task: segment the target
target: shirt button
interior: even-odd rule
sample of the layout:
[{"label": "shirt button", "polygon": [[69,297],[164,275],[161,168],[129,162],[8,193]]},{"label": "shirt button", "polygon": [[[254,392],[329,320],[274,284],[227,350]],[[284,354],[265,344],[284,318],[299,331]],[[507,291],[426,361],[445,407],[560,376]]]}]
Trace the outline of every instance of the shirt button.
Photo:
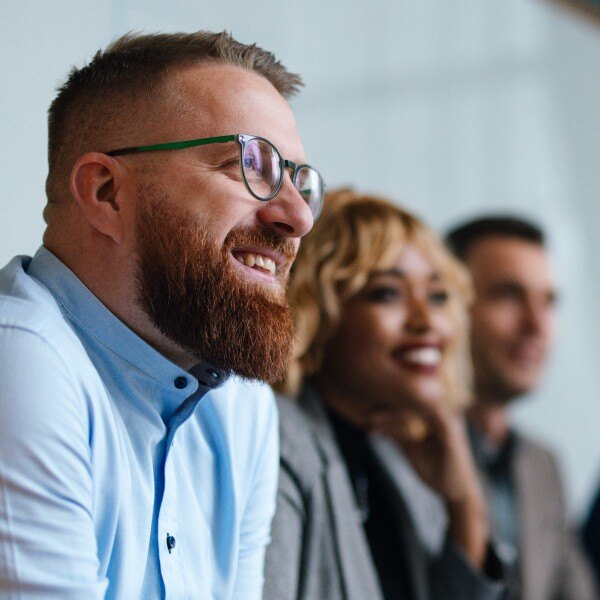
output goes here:
[{"label": "shirt button", "polygon": [[177,389],[184,389],[187,385],[188,381],[187,381],[186,377],[180,376],[175,378],[174,383],[174,384]]},{"label": "shirt button", "polygon": [[169,534],[167,534],[166,541],[167,547],[169,554],[174,549],[176,545],[176,541],[175,537]]}]

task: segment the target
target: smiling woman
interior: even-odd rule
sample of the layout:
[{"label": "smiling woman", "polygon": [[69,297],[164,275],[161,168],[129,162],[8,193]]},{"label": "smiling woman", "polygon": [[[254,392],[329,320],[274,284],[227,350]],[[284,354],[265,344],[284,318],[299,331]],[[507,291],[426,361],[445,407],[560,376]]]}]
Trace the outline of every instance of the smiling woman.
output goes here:
[{"label": "smiling woman", "polygon": [[[297,394],[303,377],[327,372],[322,361],[330,363],[332,347],[351,323],[368,335],[371,328],[361,320],[374,312],[376,321],[387,312],[393,317],[412,318],[412,309],[432,311],[435,315],[436,325],[451,330],[444,339],[444,360],[440,361],[438,377],[444,380],[444,403],[455,408],[463,407],[469,395],[470,367],[467,349],[467,305],[471,297],[470,280],[463,268],[451,257],[433,232],[409,213],[381,199],[359,195],[350,190],[342,190],[327,195],[326,210],[308,238],[303,243],[294,267],[289,296],[296,314],[297,338],[293,359],[282,389],[287,394]],[[440,336],[429,331],[424,335],[411,333],[407,341],[399,323],[391,324],[400,345],[411,340],[419,345],[430,345],[429,340]]]},{"label": "smiling woman", "polygon": [[468,360],[467,311],[472,292],[468,277],[431,230],[412,215],[384,200],[341,190],[327,195],[322,217],[302,243],[288,289],[297,329],[294,351],[282,389],[298,401],[281,398],[281,468],[278,503],[267,560],[265,598],[387,599],[392,598],[496,598],[502,591],[501,570],[488,543],[484,501],[466,439],[461,413],[470,399],[470,369]]}]

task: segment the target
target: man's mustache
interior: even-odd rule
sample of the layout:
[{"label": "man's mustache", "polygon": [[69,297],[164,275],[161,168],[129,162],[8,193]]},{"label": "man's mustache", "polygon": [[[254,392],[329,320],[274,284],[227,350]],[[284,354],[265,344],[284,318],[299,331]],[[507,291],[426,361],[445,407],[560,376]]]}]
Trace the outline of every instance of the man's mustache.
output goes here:
[{"label": "man's mustache", "polygon": [[235,228],[229,232],[225,239],[224,246],[227,251],[233,248],[246,245],[264,247],[270,248],[285,258],[286,260],[291,261],[295,258],[297,250],[295,244],[291,240],[283,238],[274,231],[269,229],[251,228]]}]

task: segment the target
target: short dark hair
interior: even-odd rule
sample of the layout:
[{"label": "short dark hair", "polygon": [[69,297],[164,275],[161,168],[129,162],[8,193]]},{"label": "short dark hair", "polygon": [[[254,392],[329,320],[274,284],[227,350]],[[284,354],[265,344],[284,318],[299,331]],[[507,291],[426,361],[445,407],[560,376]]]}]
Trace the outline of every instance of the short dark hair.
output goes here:
[{"label": "short dark hair", "polygon": [[90,150],[108,150],[98,146],[106,136],[107,130],[122,129],[133,106],[140,100],[151,106],[164,87],[165,77],[174,70],[204,63],[227,64],[250,70],[264,77],[287,99],[303,86],[300,76],[290,72],[270,53],[254,44],[248,45],[238,42],[227,32],[198,31],[194,33],[126,34],[115,41],[103,51],[98,51],[90,62],[82,68],[73,68],[51,105],[48,114],[48,151],[49,173],[46,187],[50,201],[65,191],[65,177],[78,157]]},{"label": "short dark hair", "polygon": [[446,240],[451,251],[461,260],[465,261],[472,246],[480,239],[495,236],[515,238],[533,243],[545,247],[545,236],[543,230],[536,224],[528,220],[512,215],[491,215],[474,219],[454,227],[447,233]]}]

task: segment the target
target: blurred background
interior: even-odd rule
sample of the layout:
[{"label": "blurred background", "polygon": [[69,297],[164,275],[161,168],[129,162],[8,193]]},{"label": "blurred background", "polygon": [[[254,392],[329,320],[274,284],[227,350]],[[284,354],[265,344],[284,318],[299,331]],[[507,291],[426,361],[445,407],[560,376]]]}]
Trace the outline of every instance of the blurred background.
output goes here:
[{"label": "blurred background", "polygon": [[548,230],[561,291],[559,339],[544,383],[534,396],[523,400],[514,411],[520,426],[554,448],[560,456],[573,516],[581,516],[600,477],[600,201],[600,20],[593,11],[543,0],[369,0],[305,0],[301,2],[220,0],[22,0],[18,3],[3,1],[0,28],[2,43],[0,114],[0,264],[5,264],[14,254],[33,254],[41,242],[46,168],[46,109],[72,65],[81,66],[112,39],[127,31],[230,30],[237,39],[273,50],[288,68],[303,75],[306,87],[293,103],[310,163],[321,171],[330,187],[347,184],[400,201],[442,231],[463,218],[489,211],[510,211],[534,218]]}]

